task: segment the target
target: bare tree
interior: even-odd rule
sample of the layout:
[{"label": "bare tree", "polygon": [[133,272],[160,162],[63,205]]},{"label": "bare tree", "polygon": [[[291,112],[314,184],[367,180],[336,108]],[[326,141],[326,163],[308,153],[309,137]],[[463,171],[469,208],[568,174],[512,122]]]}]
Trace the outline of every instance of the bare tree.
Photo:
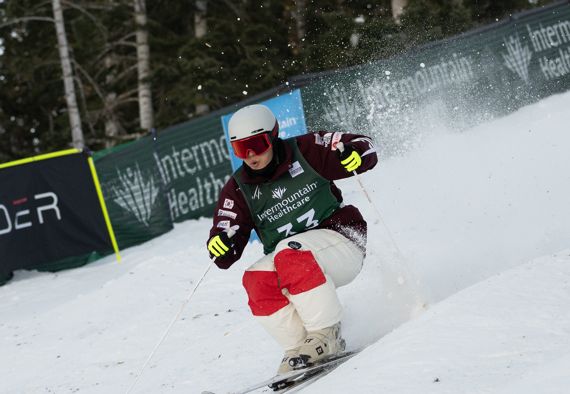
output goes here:
[{"label": "bare tree", "polygon": [[[196,10],[194,16],[194,33],[196,38],[199,39],[203,38],[208,32],[208,28],[206,16],[207,10],[207,0],[196,0],[195,4]],[[200,103],[196,105],[196,114],[201,115],[209,112],[209,105],[205,103]]]},{"label": "bare tree", "polygon": [[298,56],[301,52],[303,48],[304,39],[306,35],[306,26],[307,4],[306,0],[287,0],[284,5],[284,17],[293,21],[292,26],[289,27],[288,40],[289,45],[294,56]]},{"label": "bare tree", "polygon": [[[104,94],[103,102],[105,125],[105,146],[109,147],[114,145],[118,136],[122,130],[119,122],[115,113],[114,106],[116,105],[117,97],[117,93],[113,91],[106,91]],[[107,86],[111,86],[114,79],[116,79],[116,73],[113,69],[114,61],[113,53],[109,52],[104,58],[103,63],[106,70],[105,81]],[[139,107],[140,109],[140,102]]]},{"label": "bare tree", "polygon": [[145,130],[149,130],[153,128],[154,119],[151,90],[149,79],[150,77],[150,53],[148,37],[146,5],[145,0],[133,0],[134,4],[136,28],[136,41],[137,59],[138,81],[139,114],[140,118],[140,127]]},{"label": "bare tree", "polygon": [[52,0],[52,5],[57,36],[58,46],[64,81],[65,97],[68,109],[72,138],[72,146],[79,149],[83,149],[85,144],[81,124],[81,120],[75,91],[73,70],[71,65],[70,52],[65,29],[62,7],[60,0]]},{"label": "bare tree", "polygon": [[408,2],[408,0],[391,0],[391,4],[392,12],[393,17],[396,22],[399,23],[400,19],[405,7],[407,6]]},{"label": "bare tree", "polygon": [[295,0],[295,9],[294,13],[296,24],[296,29],[298,45],[299,51],[303,48],[303,41],[306,34],[306,0]]}]

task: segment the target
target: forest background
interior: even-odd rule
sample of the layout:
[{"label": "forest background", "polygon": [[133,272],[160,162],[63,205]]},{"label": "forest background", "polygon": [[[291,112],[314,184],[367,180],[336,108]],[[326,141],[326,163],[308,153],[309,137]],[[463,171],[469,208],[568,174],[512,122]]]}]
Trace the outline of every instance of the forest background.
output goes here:
[{"label": "forest background", "polygon": [[140,137],[154,128],[161,129],[219,109],[286,82],[290,77],[361,64],[396,55],[411,48],[508,17],[515,12],[552,3],[545,0],[367,0],[78,0],[0,0],[0,163],[38,154],[74,147],[98,150]]}]

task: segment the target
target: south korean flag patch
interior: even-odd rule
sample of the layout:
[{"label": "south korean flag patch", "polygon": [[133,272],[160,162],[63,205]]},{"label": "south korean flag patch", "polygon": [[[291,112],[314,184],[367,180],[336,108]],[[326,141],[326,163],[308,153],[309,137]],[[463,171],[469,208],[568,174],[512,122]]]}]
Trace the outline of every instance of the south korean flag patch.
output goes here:
[{"label": "south korean flag patch", "polygon": [[234,200],[226,198],[223,203],[223,208],[228,209],[232,209],[234,206]]}]

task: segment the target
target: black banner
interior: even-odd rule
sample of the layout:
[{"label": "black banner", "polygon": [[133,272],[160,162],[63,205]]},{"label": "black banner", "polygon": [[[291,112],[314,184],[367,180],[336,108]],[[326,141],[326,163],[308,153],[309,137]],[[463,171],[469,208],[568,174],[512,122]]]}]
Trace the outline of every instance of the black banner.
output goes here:
[{"label": "black banner", "polygon": [[62,156],[36,161],[0,169],[0,277],[8,277],[13,270],[22,269],[32,269],[41,264],[73,256],[77,256],[95,251],[104,252],[113,250],[111,242],[86,155],[79,152]]}]

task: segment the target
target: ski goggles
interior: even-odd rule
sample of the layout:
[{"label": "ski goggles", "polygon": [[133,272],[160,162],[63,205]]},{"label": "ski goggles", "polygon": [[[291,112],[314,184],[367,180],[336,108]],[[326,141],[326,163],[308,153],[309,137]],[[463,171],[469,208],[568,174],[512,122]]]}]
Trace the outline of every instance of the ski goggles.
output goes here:
[{"label": "ski goggles", "polygon": [[270,149],[272,145],[269,133],[265,132],[266,133],[259,134],[243,139],[231,142],[234,153],[238,158],[243,159],[247,158],[250,151],[251,151],[256,155],[260,155],[264,153]]}]

